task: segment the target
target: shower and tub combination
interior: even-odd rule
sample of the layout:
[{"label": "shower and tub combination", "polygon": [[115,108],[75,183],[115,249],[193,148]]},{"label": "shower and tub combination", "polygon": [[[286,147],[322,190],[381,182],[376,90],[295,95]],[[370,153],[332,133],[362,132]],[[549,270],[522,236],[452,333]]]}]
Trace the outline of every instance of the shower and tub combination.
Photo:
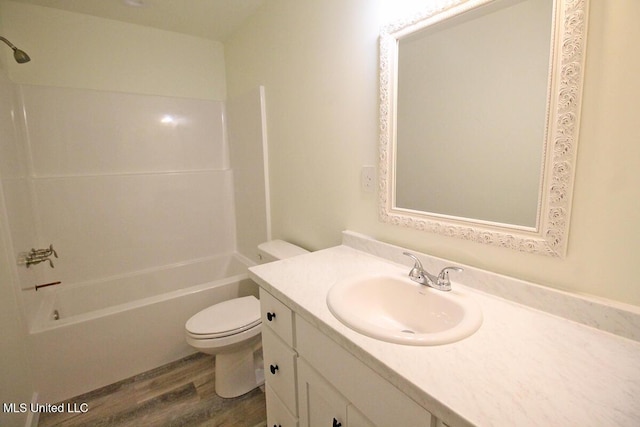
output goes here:
[{"label": "shower and tub combination", "polygon": [[[9,225],[9,241],[17,257],[14,275],[20,288],[20,301],[29,330],[27,348],[39,402],[56,402],[117,381],[178,359],[196,351],[185,342],[185,322],[196,313],[210,305],[238,297],[257,294],[257,286],[248,277],[247,267],[255,263],[257,255],[250,250],[268,238],[267,213],[245,204],[233,184],[247,174],[258,174],[264,186],[264,164],[234,163],[226,136],[235,132],[227,122],[228,102],[10,83],[7,78],[0,78],[0,108],[3,117],[12,117],[12,123],[0,123],[14,132],[4,132],[0,146],[1,195],[5,211],[0,213]],[[243,106],[233,120],[244,127],[262,128],[260,111]],[[19,253],[29,253],[31,248],[54,248],[58,258],[49,259],[47,250],[33,249],[33,260],[40,262],[20,265]],[[258,89],[249,96],[250,105],[265,105]],[[15,50],[15,59],[22,63],[29,57],[2,37],[2,40]],[[245,222],[235,211],[253,212],[253,224]],[[263,150],[262,140],[237,142]]]}]

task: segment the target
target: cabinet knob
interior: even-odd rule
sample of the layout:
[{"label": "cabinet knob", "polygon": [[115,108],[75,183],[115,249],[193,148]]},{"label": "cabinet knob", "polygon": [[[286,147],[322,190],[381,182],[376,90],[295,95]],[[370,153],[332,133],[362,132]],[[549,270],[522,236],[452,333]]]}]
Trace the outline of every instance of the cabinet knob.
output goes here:
[{"label": "cabinet knob", "polygon": [[271,322],[272,320],[276,318],[276,313],[268,312],[267,313],[267,320]]},{"label": "cabinet knob", "polygon": [[340,427],[343,425],[335,418],[333,418],[333,426],[331,427]]},{"label": "cabinet knob", "polygon": [[278,365],[270,365],[270,369],[271,373],[275,375],[277,373],[275,372],[279,370],[279,369]]}]

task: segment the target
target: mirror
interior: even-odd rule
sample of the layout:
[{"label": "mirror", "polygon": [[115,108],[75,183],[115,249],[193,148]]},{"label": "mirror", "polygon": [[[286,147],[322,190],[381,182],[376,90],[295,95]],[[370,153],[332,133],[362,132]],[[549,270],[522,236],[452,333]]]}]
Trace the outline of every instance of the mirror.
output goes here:
[{"label": "mirror", "polygon": [[383,28],[380,39],[380,155],[379,172],[380,219],[385,222],[526,252],[557,256],[565,256],[577,142],[584,57],[587,0],[458,0],[436,2],[431,8],[409,19]]}]

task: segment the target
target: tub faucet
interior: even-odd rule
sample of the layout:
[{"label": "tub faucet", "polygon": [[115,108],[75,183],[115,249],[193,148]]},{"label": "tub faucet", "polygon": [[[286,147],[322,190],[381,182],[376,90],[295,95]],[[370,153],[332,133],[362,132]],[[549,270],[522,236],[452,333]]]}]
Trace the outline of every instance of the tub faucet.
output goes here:
[{"label": "tub faucet", "polygon": [[53,249],[52,243],[49,248],[43,249],[36,249],[32,248],[28,253],[23,253],[19,254],[18,264],[24,265],[28,268],[32,265],[47,261],[51,268],[55,268],[53,262],[49,257],[53,256],[58,259],[58,253]]},{"label": "tub faucet", "polygon": [[416,282],[436,289],[442,291],[451,291],[451,285],[448,274],[450,270],[461,272],[463,268],[450,266],[441,270],[438,276],[434,276],[424,269],[419,259],[414,255],[408,252],[403,252],[403,254],[413,259],[415,264],[409,273],[409,277]]}]

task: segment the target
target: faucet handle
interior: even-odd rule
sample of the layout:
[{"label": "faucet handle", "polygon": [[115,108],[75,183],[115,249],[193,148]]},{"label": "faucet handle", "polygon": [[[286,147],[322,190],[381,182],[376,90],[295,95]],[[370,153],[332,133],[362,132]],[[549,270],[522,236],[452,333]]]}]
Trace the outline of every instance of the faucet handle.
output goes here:
[{"label": "faucet handle", "polygon": [[437,281],[438,285],[448,287],[450,288],[449,271],[451,270],[459,272],[463,272],[463,268],[453,266],[450,266],[443,268],[439,274],[438,277]]},{"label": "faucet handle", "polygon": [[424,270],[422,265],[419,259],[414,255],[408,252],[403,252],[403,255],[407,256],[413,259],[414,261],[414,265],[413,267],[409,273],[409,277],[413,279],[417,279],[421,280],[424,276]]},{"label": "faucet handle", "polygon": [[403,255],[407,256],[413,259],[415,263],[414,266],[414,268],[418,268],[422,270],[423,268],[421,263],[419,259],[413,254],[409,252],[403,252]]}]

